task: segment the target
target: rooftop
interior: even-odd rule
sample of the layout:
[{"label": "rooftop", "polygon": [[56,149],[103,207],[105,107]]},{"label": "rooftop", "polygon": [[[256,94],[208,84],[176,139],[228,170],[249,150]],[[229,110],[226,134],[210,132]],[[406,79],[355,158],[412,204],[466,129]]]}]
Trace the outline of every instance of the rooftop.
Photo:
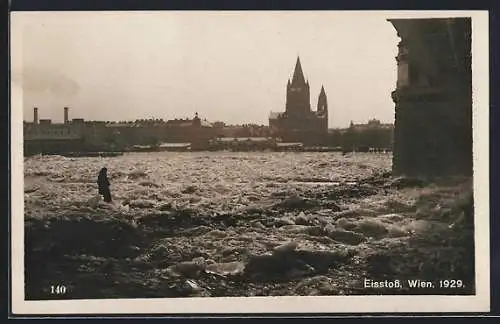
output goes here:
[{"label": "rooftop", "polygon": [[303,145],[303,143],[302,143],[296,142],[298,143],[277,143],[276,145],[279,147],[302,147]]},{"label": "rooftop", "polygon": [[217,138],[217,140],[223,142],[242,141],[246,141],[261,142],[270,140],[273,138],[267,137],[220,137],[222,138]]},{"label": "rooftop", "polygon": [[187,147],[191,146],[191,143],[170,143],[166,142],[159,145],[160,148],[177,147]]}]

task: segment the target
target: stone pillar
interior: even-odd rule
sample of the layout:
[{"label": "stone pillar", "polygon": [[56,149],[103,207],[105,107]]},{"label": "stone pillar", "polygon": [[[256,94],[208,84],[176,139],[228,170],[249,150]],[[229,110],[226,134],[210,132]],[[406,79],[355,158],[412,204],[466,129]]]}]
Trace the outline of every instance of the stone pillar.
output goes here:
[{"label": "stone pillar", "polygon": [[398,79],[396,89],[391,95],[395,104],[395,121],[393,159],[393,174],[400,175],[430,177],[461,175],[472,176],[472,119],[471,62],[470,58],[471,44],[471,24],[468,18],[443,19],[399,19],[389,20],[394,26],[401,40],[398,55],[396,59],[398,67]]}]

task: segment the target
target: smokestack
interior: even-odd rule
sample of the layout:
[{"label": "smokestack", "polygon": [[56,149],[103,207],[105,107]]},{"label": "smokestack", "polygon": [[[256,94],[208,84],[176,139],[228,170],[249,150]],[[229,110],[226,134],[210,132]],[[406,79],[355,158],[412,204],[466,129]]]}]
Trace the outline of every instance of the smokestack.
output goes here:
[{"label": "smokestack", "polygon": [[36,107],[34,107],[33,114],[34,112],[33,121],[34,124],[38,124],[38,108]]},{"label": "smokestack", "polygon": [[64,124],[67,124],[69,122],[68,113],[69,109],[68,107],[64,107]]}]

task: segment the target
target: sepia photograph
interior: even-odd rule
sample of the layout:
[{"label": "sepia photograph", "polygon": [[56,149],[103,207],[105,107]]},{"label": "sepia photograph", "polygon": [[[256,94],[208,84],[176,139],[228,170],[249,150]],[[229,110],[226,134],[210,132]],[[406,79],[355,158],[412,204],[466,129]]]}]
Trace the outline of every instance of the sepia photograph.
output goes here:
[{"label": "sepia photograph", "polygon": [[292,11],[70,11],[66,12],[11,12],[12,290],[14,308],[21,313],[221,313],[232,312],[489,311],[488,46],[488,12]]}]

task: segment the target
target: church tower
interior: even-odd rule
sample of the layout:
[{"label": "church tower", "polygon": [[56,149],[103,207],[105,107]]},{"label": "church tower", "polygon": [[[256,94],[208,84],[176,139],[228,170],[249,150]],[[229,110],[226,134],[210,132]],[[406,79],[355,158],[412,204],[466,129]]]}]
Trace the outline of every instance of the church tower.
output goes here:
[{"label": "church tower", "polygon": [[298,56],[293,76],[291,82],[288,80],[287,88],[286,105],[286,111],[288,115],[302,116],[305,115],[311,111],[310,104],[310,90],[308,81],[306,81],[302,70],[300,59]]},{"label": "church tower", "polygon": [[326,93],[324,89],[324,86],[322,86],[321,89],[318,99],[317,112],[318,117],[322,118],[322,122],[321,125],[322,129],[326,129],[327,132],[328,128],[328,109],[327,98]]},{"label": "church tower", "polygon": [[320,92],[318,99],[317,111],[320,113],[326,113],[327,115],[328,111],[327,98],[326,93],[324,89],[324,86],[322,86]]}]

